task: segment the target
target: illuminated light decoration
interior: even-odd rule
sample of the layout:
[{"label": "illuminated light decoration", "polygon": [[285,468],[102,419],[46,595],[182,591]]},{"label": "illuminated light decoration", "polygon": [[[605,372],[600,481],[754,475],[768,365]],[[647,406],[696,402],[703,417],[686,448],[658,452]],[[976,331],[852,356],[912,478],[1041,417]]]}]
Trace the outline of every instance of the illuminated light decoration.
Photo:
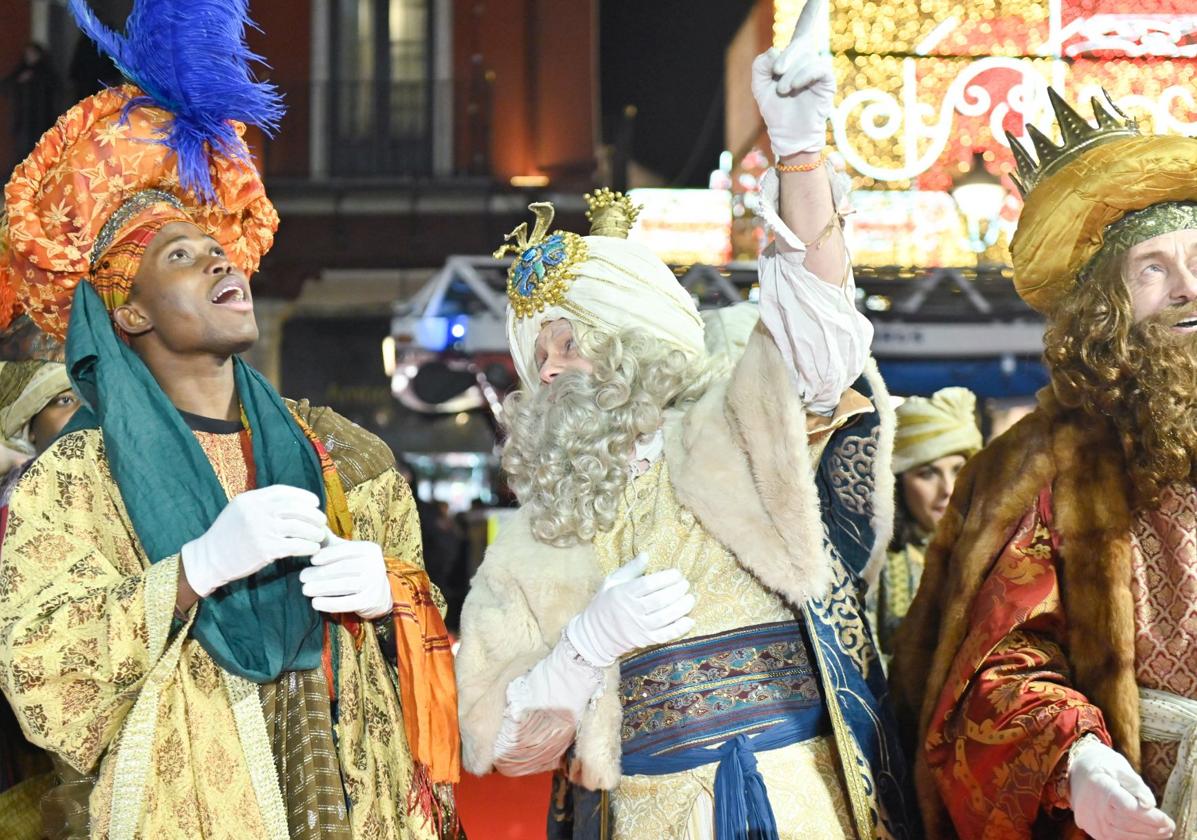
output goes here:
[{"label": "illuminated light decoration", "polygon": [[644,244],[665,262],[680,265],[696,264],[721,265],[729,261],[732,251],[731,243],[733,212],[732,193],[725,189],[674,189],[644,188],[629,191],[628,196],[637,205],[643,206],[627,239]]},{"label": "illuminated light decoration", "polygon": [[383,365],[384,371],[387,376],[394,376],[397,365],[397,349],[395,337],[388,335],[383,339],[381,348],[383,360]]},{"label": "illuminated light decoration", "polygon": [[857,190],[852,197],[854,212],[846,217],[845,238],[852,243],[852,262],[857,265],[882,266],[916,266],[933,267],[971,265],[976,262],[976,255],[969,247],[963,219],[950,195],[944,192],[911,190],[897,191],[875,190]]},{"label": "illuminated light decoration", "polygon": [[997,243],[1000,231],[998,220],[1006,198],[1006,191],[1000,179],[985,168],[984,152],[975,152],[973,166],[954,182],[951,195],[959,210],[967,222],[969,243],[974,251],[980,254]]},{"label": "illuminated light decoration", "polygon": [[[1005,177],[1013,168],[1003,131],[1020,135],[1025,121],[1049,133],[1055,128],[1045,88],[1056,87],[1087,116],[1087,99],[1105,88],[1118,106],[1140,120],[1145,132],[1197,135],[1197,57],[1197,17],[1192,0],[929,0],[836,0],[831,5],[828,42],[834,58],[840,93],[831,128],[836,148],[844,156],[858,188],[913,188],[949,191],[953,177],[967,170],[974,149],[983,151],[989,172]],[[775,45],[784,45],[805,0],[775,0]]]},{"label": "illuminated light decoration", "polygon": [[1197,15],[1175,17],[1160,15],[1131,15],[1097,15],[1092,18],[1075,20],[1061,32],[1065,55],[1072,57],[1095,52],[1116,52],[1131,57],[1155,56],[1160,57],[1197,58]]}]

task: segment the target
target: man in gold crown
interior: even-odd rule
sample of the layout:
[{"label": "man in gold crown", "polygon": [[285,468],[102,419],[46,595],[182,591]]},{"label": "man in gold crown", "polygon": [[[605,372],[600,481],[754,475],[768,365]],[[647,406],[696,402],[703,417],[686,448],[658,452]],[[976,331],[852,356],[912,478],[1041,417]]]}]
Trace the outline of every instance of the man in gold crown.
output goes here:
[{"label": "man in gold crown", "polygon": [[829,59],[815,52],[810,31],[823,5],[812,1],[802,15],[791,47],[762,55],[754,66],[754,90],[780,165],[765,186],[762,209],[777,238],[762,257],[759,320],[750,308],[720,322],[721,334],[704,346],[704,321],[672,272],[648,249],[625,238],[636,212],[627,199],[604,190],[590,197],[591,236],[551,230],[552,206],[535,204],[536,226],[517,228],[509,284],[508,336],[522,388],[506,401],[503,464],[521,506],[490,548],[464,604],[457,666],[464,763],[469,770],[517,775],[560,768],[549,826],[553,838],[914,838],[906,773],[886,706],[885,679],[862,612],[864,583],[885,553],[892,514],[892,411],[868,352],[871,328],[854,307],[853,286],[829,174],[821,155],[834,87]]},{"label": "man in gold crown", "polygon": [[1038,160],[1012,138],[1025,205],[1012,246],[1016,288],[1023,299],[1046,316],[1045,354],[1052,381],[1039,395],[1039,407],[967,464],[927,555],[922,586],[899,633],[893,677],[909,734],[918,736],[916,779],[929,837],[1010,838],[1091,836],[1097,838],[1197,837],[1197,659],[1197,367],[1197,139],[1140,135],[1135,126],[1095,99],[1093,127],[1050,90],[1064,145],[1028,128]]},{"label": "man in gold crown", "polygon": [[329,410],[283,400],[264,378],[238,358],[258,337],[249,281],[279,222],[242,138],[244,120],[271,127],[282,113],[276,92],[249,73],[245,2],[138,0],[121,36],[102,28],[81,0],[72,2],[80,26],[115,60],[131,83],[90,96],[64,114],[15,172],[6,188],[0,284],[45,332],[66,341],[67,370],[85,405],[18,481],[9,498],[0,564],[0,685],[28,740],[52,753],[60,784],[41,800],[45,834],[56,838],[398,838],[420,840],[455,834],[451,789],[459,764],[451,652],[422,560],[413,500],[385,444]]}]

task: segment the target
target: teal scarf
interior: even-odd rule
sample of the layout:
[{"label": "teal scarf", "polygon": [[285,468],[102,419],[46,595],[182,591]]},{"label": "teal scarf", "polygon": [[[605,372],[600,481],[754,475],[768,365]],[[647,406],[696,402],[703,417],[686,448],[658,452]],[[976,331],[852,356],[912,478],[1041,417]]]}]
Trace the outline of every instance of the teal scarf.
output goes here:
[{"label": "teal scarf", "polygon": [[[107,460],[138,537],[152,564],[177,554],[183,544],[205,533],[229,500],[198,441],[140,358],[116,335],[106,308],[90,283],[81,282],[74,296],[66,346],[67,364],[74,387],[86,402],[63,432],[99,427],[103,435]],[[222,668],[259,684],[275,680],[285,671],[314,669],[321,662],[323,621],[302,592],[299,574],[307,560],[287,557],[248,578],[228,584],[200,601],[191,633]],[[324,488],[318,457],[279,395],[260,374],[236,357],[234,361],[237,392],[250,429],[258,488],[281,483],[310,490],[324,500]]]}]

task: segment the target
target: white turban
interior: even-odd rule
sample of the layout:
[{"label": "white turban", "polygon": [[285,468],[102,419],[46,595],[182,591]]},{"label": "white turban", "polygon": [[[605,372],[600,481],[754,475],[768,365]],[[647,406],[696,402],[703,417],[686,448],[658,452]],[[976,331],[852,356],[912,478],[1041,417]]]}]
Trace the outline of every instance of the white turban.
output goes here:
[{"label": "white turban", "polygon": [[[534,344],[544,324],[562,318],[611,335],[637,328],[659,338],[663,343],[698,358],[704,355],[704,324],[691,297],[665,263],[644,245],[613,236],[594,235],[585,237],[557,233],[545,240],[535,233],[513,268],[507,319],[507,333],[514,364],[525,388],[533,391],[540,384]],[[523,288],[528,294],[520,295],[516,272],[526,254],[531,256],[539,241],[549,246],[561,235],[566,243],[557,253],[569,252],[562,262],[554,263],[538,282],[533,274]],[[523,313],[510,304],[519,300]],[[536,226],[540,233],[547,227],[547,222]],[[544,308],[537,308],[543,295]]]},{"label": "white turban", "polygon": [[895,436],[892,469],[896,475],[913,468],[956,453],[970,457],[982,448],[982,437],[976,421],[976,397],[970,390],[960,387],[948,387],[934,393],[930,398],[909,397],[896,408],[897,427]]}]

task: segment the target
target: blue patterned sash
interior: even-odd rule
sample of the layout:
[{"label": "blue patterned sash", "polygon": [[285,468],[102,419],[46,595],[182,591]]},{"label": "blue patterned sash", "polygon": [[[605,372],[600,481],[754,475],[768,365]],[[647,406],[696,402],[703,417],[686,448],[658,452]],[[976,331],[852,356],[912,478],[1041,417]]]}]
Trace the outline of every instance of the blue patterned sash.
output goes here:
[{"label": "blue patterned sash", "polygon": [[749,837],[777,838],[776,824],[754,753],[803,742],[827,730],[827,714],[803,628],[795,621],[759,625],[725,633],[684,640],[630,658],[621,664],[622,740],[622,772],[629,775],[659,775],[681,772],[717,762],[714,796],[717,840],[736,840]]}]

